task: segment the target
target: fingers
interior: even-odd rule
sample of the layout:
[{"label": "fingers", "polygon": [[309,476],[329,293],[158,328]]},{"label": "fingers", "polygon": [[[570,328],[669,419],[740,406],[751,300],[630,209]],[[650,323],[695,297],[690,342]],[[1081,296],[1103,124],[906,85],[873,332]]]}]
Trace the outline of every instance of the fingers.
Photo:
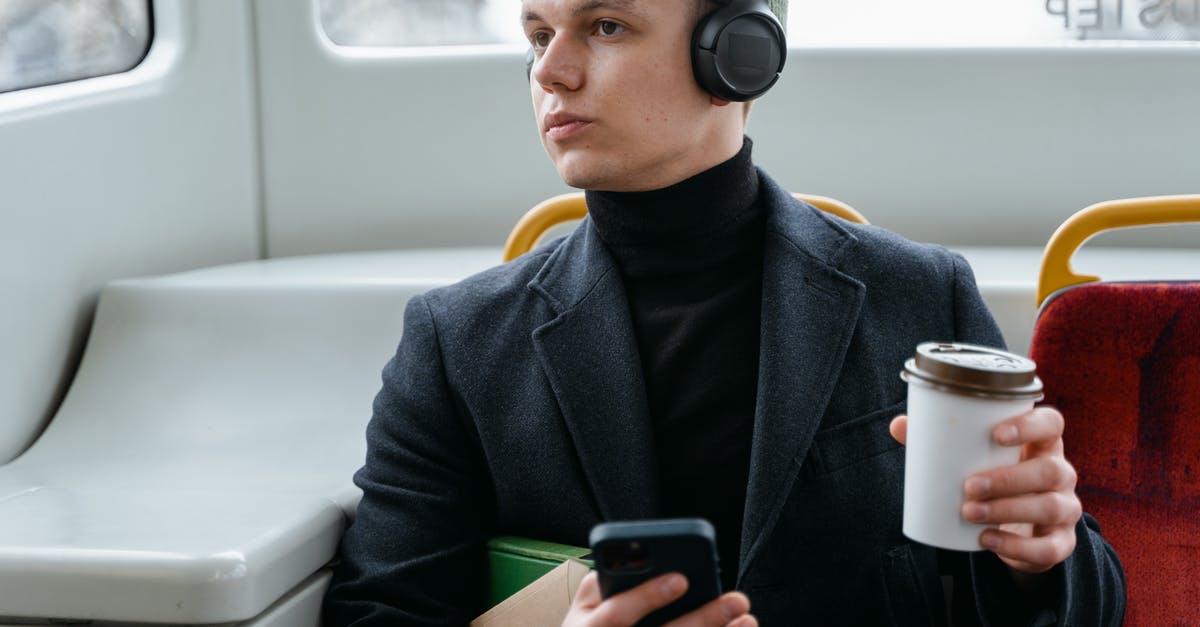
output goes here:
[{"label": "fingers", "polygon": [[1008,565],[1020,571],[1030,573],[1042,573],[1068,558],[1074,550],[1076,543],[1074,526],[1058,528],[1054,533],[1042,536],[1029,537],[1011,532],[994,529],[985,530],[981,536],[981,543],[994,552]]},{"label": "fingers", "polygon": [[906,434],[908,417],[905,415],[898,415],[889,423],[889,431],[893,438],[902,444],[906,444]]},{"label": "fingers", "polygon": [[747,597],[739,592],[730,592],[679,618],[667,624],[666,627],[723,627],[727,626],[748,627],[753,627],[758,624],[753,617],[748,615],[750,603]]},{"label": "fingers", "polygon": [[993,429],[993,437],[997,443],[1007,446],[1030,445],[1034,452],[1062,452],[1062,443],[1061,438],[1065,424],[1063,417],[1054,407],[1041,406],[1019,416],[1003,421]]},{"label": "fingers", "polygon": [[[980,544],[994,552],[1012,568],[1029,573],[1042,573],[1064,560],[1073,552],[1075,544],[1074,526],[1082,515],[1082,506],[1074,492],[1077,479],[1075,469],[1064,459],[1062,436],[1065,424],[1062,414],[1051,406],[1042,406],[999,423],[992,430],[992,439],[1002,446],[1021,447],[1020,463],[972,474],[963,484],[964,500],[960,514],[966,521],[986,525],[1003,525],[1000,529],[987,529],[980,535]],[[894,417],[889,427],[890,434],[898,441],[905,443],[907,432],[907,415]]]},{"label": "fingers", "polygon": [[1043,527],[1073,526],[1082,516],[1082,508],[1078,499],[1073,493],[1055,492],[1043,493],[985,501],[966,501],[962,507],[962,516],[966,521],[982,524],[1027,523]]},{"label": "fingers", "polygon": [[1063,456],[1063,417],[1055,408],[1044,406],[1003,422],[993,429],[993,439],[1003,446],[1022,446],[1022,461],[1013,465],[980,472],[968,477],[964,483],[965,500],[961,510],[963,518],[970,522],[988,525],[1001,525],[1001,529],[989,529],[982,532],[979,542],[1013,568],[1024,573],[1042,573],[1069,557],[1075,547],[1074,525],[1082,515],[1082,506],[1074,491],[1077,480],[1076,471]]},{"label": "fingers", "polygon": [[593,614],[594,624],[620,626],[632,626],[649,613],[674,601],[682,596],[687,591],[687,579],[679,573],[670,573],[649,580],[635,587],[606,599],[597,606]]},{"label": "fingers", "polygon": [[[1028,444],[1044,447],[1048,450],[1061,452],[1061,438],[1065,424],[1063,417],[1055,408],[1048,406],[1041,406],[1021,415],[1004,421],[993,429],[993,437],[997,443],[1008,446]],[[889,425],[889,430],[893,438],[905,445],[908,416],[903,414],[895,417]]]},{"label": "fingers", "polygon": [[971,500],[985,500],[1025,494],[1055,491],[1073,491],[1077,481],[1077,475],[1073,466],[1062,456],[1047,456],[1030,459],[1011,466],[1005,466],[980,472],[970,476],[964,482],[964,495]]},{"label": "fingers", "polygon": [[[597,576],[594,571],[587,574],[581,582],[565,624],[607,625],[626,627],[634,625],[648,614],[680,598],[687,591],[687,579],[680,574],[673,573],[657,577],[605,600],[601,599]],[[670,627],[757,627],[757,621],[749,614],[750,600],[741,592],[730,592],[670,623]]]}]

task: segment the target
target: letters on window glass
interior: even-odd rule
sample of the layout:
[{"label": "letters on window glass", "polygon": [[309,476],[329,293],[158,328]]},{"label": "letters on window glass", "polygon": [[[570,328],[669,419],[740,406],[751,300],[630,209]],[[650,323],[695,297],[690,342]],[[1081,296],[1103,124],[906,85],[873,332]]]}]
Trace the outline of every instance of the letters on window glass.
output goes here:
[{"label": "letters on window glass", "polygon": [[1045,0],[1045,12],[1060,22],[1062,29],[1080,39],[1185,40],[1200,40],[1200,0]]},{"label": "letters on window glass", "polygon": [[[914,0],[906,2],[894,0],[790,0],[788,27],[790,42],[794,46],[883,45],[982,45],[1106,39],[1135,40],[1200,40],[1200,0]],[[328,37],[337,44],[348,46],[422,46],[509,43],[524,44],[519,21],[522,0],[319,0],[321,19]]]}]

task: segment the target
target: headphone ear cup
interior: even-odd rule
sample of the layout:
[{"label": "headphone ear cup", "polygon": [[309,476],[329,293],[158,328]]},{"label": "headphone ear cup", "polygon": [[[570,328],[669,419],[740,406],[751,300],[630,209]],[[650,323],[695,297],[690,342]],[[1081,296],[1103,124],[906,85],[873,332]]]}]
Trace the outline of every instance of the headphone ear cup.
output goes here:
[{"label": "headphone ear cup", "polygon": [[762,95],[777,81],[786,59],[786,36],[782,26],[763,0],[734,1],[703,17],[693,32],[692,49],[693,70],[697,82],[708,92],[722,99],[733,101],[747,101]]}]

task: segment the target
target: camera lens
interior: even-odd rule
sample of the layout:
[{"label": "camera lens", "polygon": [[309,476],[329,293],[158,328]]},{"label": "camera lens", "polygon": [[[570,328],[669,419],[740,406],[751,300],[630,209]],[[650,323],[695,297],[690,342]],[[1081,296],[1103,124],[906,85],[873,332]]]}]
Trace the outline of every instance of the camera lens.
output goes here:
[{"label": "camera lens", "polygon": [[599,548],[599,562],[606,571],[639,571],[647,568],[649,564],[649,554],[637,540],[628,542],[616,542],[607,544]]}]

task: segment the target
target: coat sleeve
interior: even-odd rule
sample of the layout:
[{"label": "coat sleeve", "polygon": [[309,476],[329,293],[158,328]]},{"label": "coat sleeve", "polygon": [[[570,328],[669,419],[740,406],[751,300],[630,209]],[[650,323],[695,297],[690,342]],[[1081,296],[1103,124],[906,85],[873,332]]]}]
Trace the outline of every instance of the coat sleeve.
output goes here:
[{"label": "coat sleeve", "polygon": [[492,496],[482,466],[478,439],[447,384],[436,326],[425,297],[415,297],[406,307],[403,335],[396,354],[383,370],[383,385],[374,402],[373,415],[368,426],[366,463],[353,478],[363,492],[355,518],[343,537],[323,611],[323,625],[332,626],[465,624],[482,610],[486,571],[485,542],[492,512]]},{"label": "coat sleeve", "polygon": [[[1125,587],[1123,570],[1114,550],[1101,536],[1099,525],[1086,513],[1076,526],[1076,548],[1068,559],[1049,571],[1036,592],[1026,595],[1014,585],[1005,564],[991,552],[970,553],[968,558],[969,588],[975,602],[955,606],[972,608],[977,615],[968,617],[958,616],[955,624],[1006,625],[1119,625],[1124,621]],[[956,337],[961,341],[999,347],[1003,346],[1003,338],[980,296],[970,267],[961,256],[955,254],[955,311]]]}]

